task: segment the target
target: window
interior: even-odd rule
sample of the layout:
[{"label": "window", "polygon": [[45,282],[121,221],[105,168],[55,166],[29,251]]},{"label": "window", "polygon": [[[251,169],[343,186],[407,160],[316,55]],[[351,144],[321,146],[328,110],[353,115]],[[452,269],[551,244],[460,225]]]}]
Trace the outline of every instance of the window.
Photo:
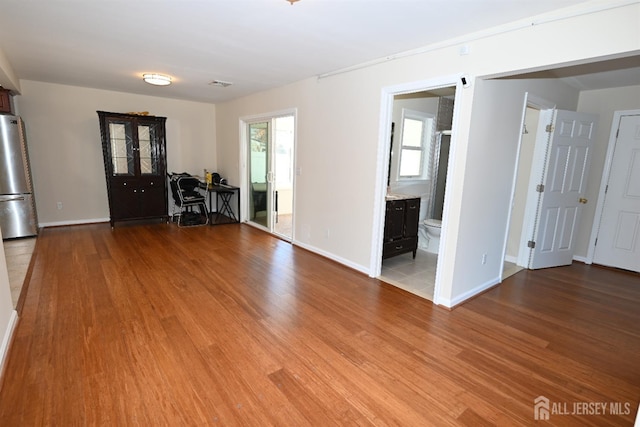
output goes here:
[{"label": "window", "polygon": [[405,109],[403,109],[401,145],[399,167],[399,179],[426,179],[429,173],[429,158],[431,142],[433,134],[433,128],[434,116],[426,113]]}]

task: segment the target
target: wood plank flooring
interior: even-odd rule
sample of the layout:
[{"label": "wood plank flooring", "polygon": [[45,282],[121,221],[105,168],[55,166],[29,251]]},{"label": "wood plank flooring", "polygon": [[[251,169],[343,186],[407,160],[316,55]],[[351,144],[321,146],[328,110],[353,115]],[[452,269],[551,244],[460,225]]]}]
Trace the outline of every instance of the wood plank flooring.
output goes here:
[{"label": "wood plank flooring", "polygon": [[[640,275],[582,265],[516,274],[494,289],[450,312],[428,301],[291,245],[244,224],[181,229],[169,224],[118,226],[113,230],[106,224],[45,229],[40,235],[27,294],[0,395],[0,426],[165,425],[319,426],[334,425],[465,426],[534,424],[534,399],[543,395],[551,401],[549,425],[632,425],[640,395]],[[580,402],[619,402],[621,415],[599,415],[559,414],[559,409],[570,411]]]}]

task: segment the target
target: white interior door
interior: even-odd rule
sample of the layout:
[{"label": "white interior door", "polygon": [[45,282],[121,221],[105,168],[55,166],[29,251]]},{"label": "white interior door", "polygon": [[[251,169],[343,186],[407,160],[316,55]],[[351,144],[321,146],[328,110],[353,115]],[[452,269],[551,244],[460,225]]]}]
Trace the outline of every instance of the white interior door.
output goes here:
[{"label": "white interior door", "polygon": [[594,256],[594,263],[640,272],[640,115],[621,116],[605,197],[604,206]]},{"label": "white interior door", "polygon": [[538,188],[539,198],[531,252],[529,268],[534,269],[572,264],[575,246],[575,235],[583,205],[587,202],[584,198],[585,187],[591,158],[596,119],[595,115],[570,111],[556,110],[553,115],[549,138],[541,182]]}]

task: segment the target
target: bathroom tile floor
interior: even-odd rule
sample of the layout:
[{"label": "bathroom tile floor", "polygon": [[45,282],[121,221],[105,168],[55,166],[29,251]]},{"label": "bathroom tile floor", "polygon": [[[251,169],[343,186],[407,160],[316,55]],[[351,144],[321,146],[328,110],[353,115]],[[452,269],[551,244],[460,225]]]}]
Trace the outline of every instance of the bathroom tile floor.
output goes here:
[{"label": "bathroom tile floor", "polygon": [[[404,254],[391,258],[383,260],[382,271],[379,279],[423,298],[433,301],[435,279],[437,260],[437,255],[423,250],[418,250],[414,261],[411,253]],[[503,279],[516,273],[523,268],[509,262],[504,262]]]},{"label": "bathroom tile floor", "polygon": [[3,241],[3,245],[5,254],[8,272],[11,295],[14,309],[16,307],[29,266],[37,238],[10,239]]},{"label": "bathroom tile floor", "polygon": [[418,250],[414,260],[411,253],[405,254],[383,260],[382,271],[379,279],[424,298],[433,301],[435,279],[437,260],[437,255],[423,250]]}]

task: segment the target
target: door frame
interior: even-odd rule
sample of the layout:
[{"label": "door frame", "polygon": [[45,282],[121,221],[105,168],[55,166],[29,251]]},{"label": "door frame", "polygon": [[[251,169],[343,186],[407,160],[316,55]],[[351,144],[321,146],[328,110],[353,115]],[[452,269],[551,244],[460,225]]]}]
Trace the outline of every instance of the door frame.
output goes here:
[{"label": "door frame", "polygon": [[[430,80],[418,81],[393,86],[383,87],[381,91],[381,106],[379,126],[379,138],[377,148],[377,163],[375,180],[373,223],[369,277],[380,277],[382,266],[382,259],[385,213],[385,198],[387,191],[387,179],[389,171],[391,127],[394,97],[399,95],[456,86],[456,99],[461,95],[463,87],[469,86],[470,76],[460,73]],[[459,114],[459,103],[454,102],[451,144],[447,177],[453,176],[455,161],[455,147],[457,143],[457,125]],[[450,194],[445,189],[445,199],[439,253],[443,254],[447,233],[447,213],[449,209]],[[442,256],[438,256],[433,301],[438,301],[440,291]],[[462,79],[466,82],[463,86]]]},{"label": "door frame", "polygon": [[239,117],[240,157],[240,168],[239,173],[240,181],[240,185],[242,196],[240,202],[242,215],[239,221],[271,232],[271,231],[249,221],[250,217],[249,213],[250,199],[248,160],[247,133],[248,124],[251,122],[262,121],[270,121],[275,118],[286,116],[293,116],[294,122],[294,137],[293,146],[294,152],[293,161],[294,165],[293,190],[292,201],[293,205],[292,214],[292,230],[291,241],[295,241],[295,230],[296,182],[296,178],[298,174],[297,159],[297,108],[291,108],[271,112]]},{"label": "door frame", "polygon": [[[544,130],[550,115],[544,113],[551,111],[556,108],[556,104],[528,92],[525,92],[522,113],[521,130],[525,124],[526,112],[527,107],[538,109],[540,112],[537,128],[536,139],[529,180],[531,184],[531,177],[541,177],[545,159],[543,155],[545,150],[547,141],[547,134]],[[539,193],[535,192],[535,185],[530,185],[526,195],[525,209],[519,247],[516,264],[521,267],[528,268],[531,250],[525,250],[528,241],[532,239],[536,217],[536,208]],[[521,132],[518,141],[518,145],[513,177],[510,204],[512,206],[515,198],[516,184],[518,176],[518,164],[521,153],[522,137]],[[509,225],[512,219],[512,213],[513,209],[511,207],[508,217],[502,259],[506,257],[508,239]],[[502,281],[503,272],[500,272],[500,277]]]},{"label": "door frame", "polygon": [[617,133],[620,123],[622,117],[629,115],[640,115],[640,108],[633,110],[615,110],[611,125],[608,146],[598,196],[589,243],[587,256],[585,260],[585,264],[592,264],[595,255],[596,243],[604,209],[605,199],[605,191],[610,175],[615,148],[617,140]]}]

